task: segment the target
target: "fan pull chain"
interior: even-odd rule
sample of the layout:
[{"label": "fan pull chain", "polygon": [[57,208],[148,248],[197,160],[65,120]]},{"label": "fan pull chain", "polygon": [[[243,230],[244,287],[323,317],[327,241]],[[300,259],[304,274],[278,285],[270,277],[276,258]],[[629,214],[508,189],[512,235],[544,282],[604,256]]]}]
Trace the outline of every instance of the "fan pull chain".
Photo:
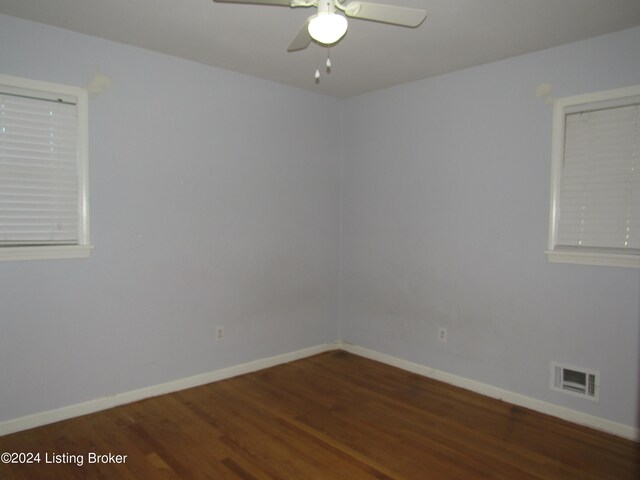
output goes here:
[{"label": "fan pull chain", "polygon": [[315,61],[316,59],[316,68],[314,78],[315,76],[315,83],[318,84],[319,82],[320,77],[319,62],[320,62],[319,57],[319,52],[320,51],[316,50]]},{"label": "fan pull chain", "polygon": [[[316,81],[314,82],[319,83],[320,76],[319,63],[319,56],[320,55],[316,54],[316,68],[314,76]],[[331,64],[330,54],[330,50],[327,46],[327,58],[325,64],[327,73],[331,73],[332,63]]]}]

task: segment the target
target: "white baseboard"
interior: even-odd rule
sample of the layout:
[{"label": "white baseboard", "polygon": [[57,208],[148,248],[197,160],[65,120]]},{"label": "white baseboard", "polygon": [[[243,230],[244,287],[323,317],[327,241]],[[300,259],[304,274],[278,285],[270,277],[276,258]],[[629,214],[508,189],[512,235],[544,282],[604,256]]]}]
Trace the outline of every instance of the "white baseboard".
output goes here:
[{"label": "white baseboard", "polygon": [[631,440],[640,441],[640,429],[546,402],[530,397],[438,370],[365,348],[343,342],[338,344],[339,349],[430,378],[437,380],[490,397],[556,417],[577,424],[589,427]]},{"label": "white baseboard", "polygon": [[520,406],[632,440],[640,441],[640,429],[590,415],[469,379],[438,370],[365,348],[343,342],[328,343],[284,354],[266,358],[165,383],[118,394],[6,421],[0,423],[0,436],[88,414],[151,397],[186,389],[256,371],[297,360],[328,351],[339,349],[414,373]]},{"label": "white baseboard", "polygon": [[115,395],[38,413],[6,421],[0,423],[0,436],[45,425],[75,417],[88,414],[152,397],[214,382],[275,366],[339,348],[340,343],[333,343],[319,345],[288,353],[262,359],[161,384],[121,393]]}]

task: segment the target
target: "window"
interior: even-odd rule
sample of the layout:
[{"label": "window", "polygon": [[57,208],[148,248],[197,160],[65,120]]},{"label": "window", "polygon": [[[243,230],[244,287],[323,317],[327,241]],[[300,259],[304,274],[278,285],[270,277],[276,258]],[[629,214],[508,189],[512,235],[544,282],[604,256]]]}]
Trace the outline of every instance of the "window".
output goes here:
[{"label": "window", "polygon": [[551,202],[548,259],[554,262],[630,267],[640,268],[640,86],[636,86],[592,94],[559,99],[554,103]]},{"label": "window", "polygon": [[87,126],[87,95],[84,89],[0,75],[0,260],[22,260],[26,259],[87,257],[90,251],[88,221]]}]

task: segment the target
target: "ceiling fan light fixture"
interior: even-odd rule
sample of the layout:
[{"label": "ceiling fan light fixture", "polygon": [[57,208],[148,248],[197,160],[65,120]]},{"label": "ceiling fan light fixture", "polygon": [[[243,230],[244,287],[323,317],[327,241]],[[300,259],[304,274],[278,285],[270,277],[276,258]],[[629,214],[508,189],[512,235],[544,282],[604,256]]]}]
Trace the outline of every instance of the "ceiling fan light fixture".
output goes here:
[{"label": "ceiling fan light fixture", "polygon": [[308,23],[308,31],[310,36],[319,43],[329,45],[334,44],[344,36],[347,30],[348,24],[345,17],[334,13],[319,13]]}]

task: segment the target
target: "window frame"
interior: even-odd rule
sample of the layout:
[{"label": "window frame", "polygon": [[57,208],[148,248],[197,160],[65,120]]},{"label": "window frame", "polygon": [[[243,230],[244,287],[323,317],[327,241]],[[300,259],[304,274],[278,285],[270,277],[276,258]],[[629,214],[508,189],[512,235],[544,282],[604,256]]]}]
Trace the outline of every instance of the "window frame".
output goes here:
[{"label": "window frame", "polygon": [[43,98],[54,96],[73,97],[76,103],[78,126],[77,134],[78,196],[78,243],[70,245],[32,245],[0,247],[0,261],[11,260],[63,259],[72,258],[88,258],[93,247],[90,243],[89,220],[89,186],[88,163],[88,94],[86,89],[78,87],[0,74],[0,89],[5,88],[8,92],[15,91],[29,91]]},{"label": "window frame", "polygon": [[560,98],[554,100],[552,144],[551,181],[551,198],[550,203],[548,248],[545,252],[550,262],[579,264],[588,265],[640,268],[640,254],[633,252],[626,252],[622,249],[593,248],[578,246],[563,246],[557,244],[562,180],[564,157],[565,125],[566,115],[572,113],[589,108],[612,108],[635,102],[635,97],[640,98],[640,85],[586,94]]}]

